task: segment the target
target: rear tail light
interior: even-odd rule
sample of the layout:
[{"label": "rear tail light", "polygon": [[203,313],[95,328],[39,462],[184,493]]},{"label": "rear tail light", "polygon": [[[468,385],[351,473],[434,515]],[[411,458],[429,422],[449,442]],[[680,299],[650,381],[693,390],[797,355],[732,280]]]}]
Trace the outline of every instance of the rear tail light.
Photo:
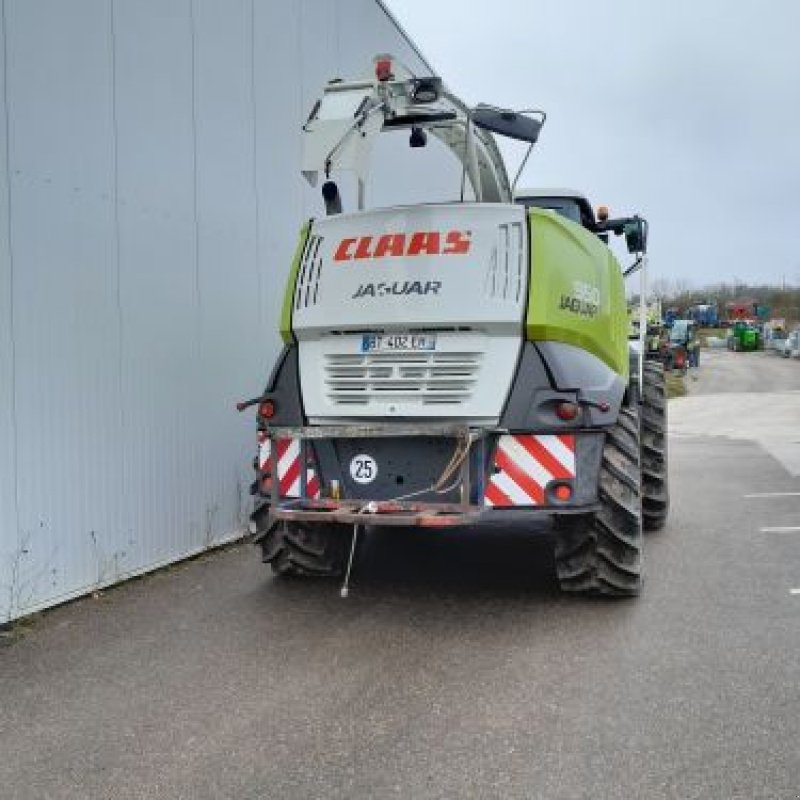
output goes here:
[{"label": "rear tail light", "polygon": [[258,415],[263,418],[268,419],[272,419],[275,415],[277,409],[273,400],[263,400],[258,407]]},{"label": "rear tail light", "polygon": [[576,403],[565,401],[558,403],[555,408],[556,416],[563,421],[572,421],[576,419],[580,411],[579,407]]},{"label": "rear tail light", "polygon": [[558,484],[552,489],[553,496],[558,500],[564,502],[568,501],[572,498],[573,490],[569,484]]}]

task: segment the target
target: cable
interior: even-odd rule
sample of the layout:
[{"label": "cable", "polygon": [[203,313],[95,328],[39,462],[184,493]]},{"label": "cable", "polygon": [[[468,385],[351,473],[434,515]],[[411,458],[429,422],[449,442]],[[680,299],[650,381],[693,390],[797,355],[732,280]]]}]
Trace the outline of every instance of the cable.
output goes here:
[{"label": "cable", "polygon": [[[472,445],[479,437],[470,431],[466,438],[459,437],[450,460],[443,470],[438,479],[432,484],[422,489],[380,501],[384,503],[398,502],[429,493],[446,494],[454,489],[458,485],[460,478],[455,478],[451,483],[444,485],[462,465],[465,459],[469,454]],[[375,501],[370,501],[353,513],[359,514],[366,513],[375,513],[369,510]]]},{"label": "cable", "polygon": [[[453,454],[437,480],[430,486],[421,490],[381,501],[390,503],[404,500],[430,492],[438,494],[446,494],[458,485],[461,477],[457,477],[448,485],[444,485],[462,465],[465,459],[469,454],[472,445],[478,438],[474,433],[469,432],[466,438],[459,435]],[[340,591],[340,598],[347,598],[349,594],[349,587],[357,542],[362,525],[355,521],[353,528],[353,534],[344,578]],[[356,516],[374,514],[375,501],[369,501],[354,512]]]}]

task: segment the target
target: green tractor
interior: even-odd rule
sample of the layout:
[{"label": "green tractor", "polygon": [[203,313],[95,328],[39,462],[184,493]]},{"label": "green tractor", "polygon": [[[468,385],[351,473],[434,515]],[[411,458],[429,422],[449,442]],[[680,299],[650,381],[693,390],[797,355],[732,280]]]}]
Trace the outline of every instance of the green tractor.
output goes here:
[{"label": "green tractor", "polygon": [[761,342],[762,338],[758,327],[751,322],[746,320],[736,320],[728,330],[727,345],[728,349],[737,352],[751,352],[761,349]]},{"label": "green tractor", "polygon": [[[515,192],[493,135],[534,144],[544,121],[543,112],[518,112],[482,105],[469,109],[432,77],[416,78],[388,56],[376,57],[373,74],[359,80],[329,82],[303,129],[303,174],[314,186],[321,178],[326,215],[303,226],[287,285],[281,326],[284,348],[261,395],[238,406],[257,406],[256,506],[251,524],[264,559],[278,576],[342,576],[345,596],[358,540],[368,526],[419,527],[441,537],[446,530],[492,519],[524,526],[542,518],[554,522],[556,572],[562,590],[586,594],[636,596],[642,585],[643,529],[663,526],[668,509],[666,398],[662,365],[644,359],[642,343],[629,349],[624,277],[646,264],[646,222],[638,216],[614,219],[598,214],[580,193],[549,190]],[[406,131],[411,147],[424,147],[428,136],[437,137],[462,164],[461,199],[374,209],[365,208],[365,172],[371,141],[382,132]],[[344,214],[337,172],[356,172],[355,208]],[[636,261],[625,271],[606,244],[610,234],[623,236]]]}]

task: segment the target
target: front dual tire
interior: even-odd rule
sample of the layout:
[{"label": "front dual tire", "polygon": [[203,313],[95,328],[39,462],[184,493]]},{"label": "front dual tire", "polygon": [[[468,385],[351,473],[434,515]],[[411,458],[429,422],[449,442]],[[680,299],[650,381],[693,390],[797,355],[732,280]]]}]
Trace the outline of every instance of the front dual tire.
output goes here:
[{"label": "front dual tire", "polygon": [[601,507],[596,513],[573,520],[567,518],[557,521],[555,554],[556,570],[560,586],[566,592],[591,595],[636,596],[641,592],[643,580],[643,547],[644,531],[662,528],[666,522],[669,506],[667,439],[667,398],[663,365],[657,362],[645,362],[641,406],[622,407],[617,423],[607,432],[603,450],[598,486],[598,497]]},{"label": "front dual tire", "polygon": [[598,487],[599,510],[586,516],[557,519],[556,526],[555,559],[558,580],[562,591],[586,595],[635,596],[640,593],[642,585],[643,515],[639,414],[635,408],[622,408],[615,426],[607,431],[602,456]]}]

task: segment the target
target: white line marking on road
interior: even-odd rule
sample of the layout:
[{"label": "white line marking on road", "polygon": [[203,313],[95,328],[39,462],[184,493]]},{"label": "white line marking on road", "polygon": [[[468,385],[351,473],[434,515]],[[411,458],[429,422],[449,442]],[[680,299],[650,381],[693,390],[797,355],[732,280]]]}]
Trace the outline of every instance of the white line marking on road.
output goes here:
[{"label": "white line marking on road", "polygon": [[793,588],[789,590],[790,595],[800,595],[800,588]]},{"label": "white line marking on road", "polygon": [[768,492],[764,493],[747,494],[743,496],[746,499],[766,498],[783,497],[800,497],[800,492]]},{"label": "white line marking on road", "polygon": [[768,533],[791,532],[800,532],[800,526],[779,526],[775,527],[767,527],[761,528],[761,533]]}]

